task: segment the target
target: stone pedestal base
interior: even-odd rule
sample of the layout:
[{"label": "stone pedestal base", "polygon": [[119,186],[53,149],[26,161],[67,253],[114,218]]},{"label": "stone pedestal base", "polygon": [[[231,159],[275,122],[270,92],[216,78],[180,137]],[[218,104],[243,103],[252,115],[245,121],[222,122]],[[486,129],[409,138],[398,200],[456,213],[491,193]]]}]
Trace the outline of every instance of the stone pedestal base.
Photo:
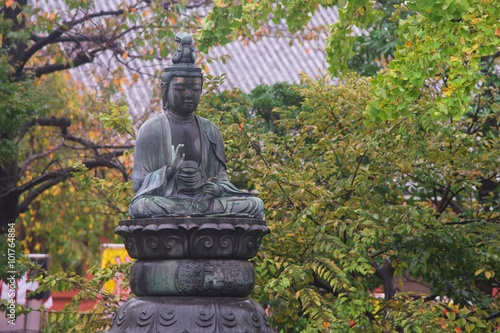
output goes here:
[{"label": "stone pedestal base", "polygon": [[181,259],[185,258],[204,259],[252,259],[257,253],[263,236],[270,232],[263,220],[248,218],[223,217],[218,218],[210,217],[172,217],[170,218],[155,218],[120,221],[119,226],[114,232],[123,237],[125,246],[130,257],[136,259]]},{"label": "stone pedestal base", "polygon": [[109,333],[125,332],[130,333],[156,333],[161,332],[184,333],[198,333],[210,332],[225,333],[233,332],[250,333],[259,332],[272,333],[269,323],[264,310],[258,303],[248,298],[226,297],[206,298],[182,297],[138,297],[130,300],[121,306],[114,320],[113,325]]},{"label": "stone pedestal base", "polygon": [[270,232],[263,220],[247,218],[223,217],[167,217],[121,221],[115,232],[122,236],[129,255],[137,260],[132,267],[130,275],[130,285],[133,293],[139,297],[130,300],[121,306],[114,320],[110,333],[160,333],[164,332],[181,333],[247,333],[272,332],[264,310],[260,304],[246,297],[252,292],[255,282],[254,268],[248,260],[257,254],[262,237]]},{"label": "stone pedestal base", "polygon": [[211,260],[189,259],[171,259],[169,260],[138,260],[132,267],[130,275],[130,286],[133,293],[138,296],[190,296],[213,297],[246,297],[252,292],[255,282],[253,265],[245,260],[225,260],[215,259]]}]

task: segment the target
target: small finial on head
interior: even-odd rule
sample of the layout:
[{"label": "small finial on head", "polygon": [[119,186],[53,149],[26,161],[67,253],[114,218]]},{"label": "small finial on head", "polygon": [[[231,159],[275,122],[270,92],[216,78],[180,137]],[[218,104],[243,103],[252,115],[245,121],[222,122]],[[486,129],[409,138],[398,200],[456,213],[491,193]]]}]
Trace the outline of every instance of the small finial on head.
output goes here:
[{"label": "small finial on head", "polygon": [[188,33],[184,32],[178,32],[175,37],[175,41],[179,43],[178,49],[171,59],[174,64],[181,63],[195,63],[193,41],[192,37]]}]

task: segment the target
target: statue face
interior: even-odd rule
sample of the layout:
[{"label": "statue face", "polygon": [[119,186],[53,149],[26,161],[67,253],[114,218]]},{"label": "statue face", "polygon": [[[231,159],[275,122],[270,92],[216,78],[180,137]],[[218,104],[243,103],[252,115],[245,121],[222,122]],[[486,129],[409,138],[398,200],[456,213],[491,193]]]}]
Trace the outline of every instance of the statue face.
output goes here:
[{"label": "statue face", "polygon": [[202,82],[200,77],[175,77],[171,80],[167,96],[168,102],[168,109],[174,113],[181,116],[186,116],[194,112],[198,106],[202,88]]}]

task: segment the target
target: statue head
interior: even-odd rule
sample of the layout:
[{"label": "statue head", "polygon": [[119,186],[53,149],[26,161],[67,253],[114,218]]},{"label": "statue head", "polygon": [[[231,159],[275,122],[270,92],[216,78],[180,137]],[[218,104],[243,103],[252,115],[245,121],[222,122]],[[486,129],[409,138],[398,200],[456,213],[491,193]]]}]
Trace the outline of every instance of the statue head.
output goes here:
[{"label": "statue head", "polygon": [[178,32],[174,39],[179,43],[178,49],[172,58],[173,65],[165,68],[161,78],[162,103],[163,111],[170,107],[174,113],[194,112],[198,104],[203,82],[203,76],[201,68],[194,64],[195,60],[194,53],[193,40],[191,36],[185,32]]},{"label": "statue head", "polygon": [[202,81],[201,77],[187,77],[175,76],[170,80],[167,95],[167,102],[168,110],[180,116],[187,116],[194,112],[198,105],[202,88]]}]

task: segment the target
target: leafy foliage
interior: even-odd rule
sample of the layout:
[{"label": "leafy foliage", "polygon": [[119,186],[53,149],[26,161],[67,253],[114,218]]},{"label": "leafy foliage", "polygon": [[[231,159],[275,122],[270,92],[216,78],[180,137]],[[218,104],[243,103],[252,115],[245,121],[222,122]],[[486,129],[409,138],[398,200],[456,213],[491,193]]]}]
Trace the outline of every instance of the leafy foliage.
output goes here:
[{"label": "leafy foliage", "polygon": [[[165,56],[175,47],[173,25],[189,30],[199,24],[195,16],[184,17],[185,3],[165,4],[150,2],[125,3],[109,10],[103,10],[93,1],[64,1],[56,8],[45,10],[31,2],[21,1],[0,1],[0,51],[2,55],[0,75],[1,140],[0,169],[0,231],[5,233],[7,223],[17,222],[17,237],[24,252],[46,252],[52,254],[54,271],[71,267],[80,273],[95,262],[100,242],[114,239],[113,230],[117,218],[125,217],[132,186],[127,182],[131,167],[129,152],[133,147],[127,134],[133,133],[130,118],[125,117],[127,110],[113,105],[108,111],[110,96],[114,96],[126,82],[123,72],[124,68],[134,69],[133,59],[153,60]],[[97,91],[75,84],[69,74],[59,72],[91,63],[104,54],[114,55],[118,65],[105,68],[104,75],[96,70],[92,75],[99,83]],[[89,117],[92,112],[100,121]],[[134,82],[140,74],[134,73]]]},{"label": "leafy foliage", "polygon": [[[16,316],[34,311],[40,311],[47,314],[47,320],[43,332],[50,333],[82,332],[84,333],[105,332],[110,328],[113,317],[122,303],[128,299],[128,295],[115,295],[103,289],[104,284],[111,279],[118,278],[122,279],[129,276],[130,268],[132,263],[127,263],[119,265],[113,265],[102,269],[92,268],[88,272],[93,277],[88,279],[78,275],[71,271],[65,272],[60,272],[43,277],[42,273],[46,273],[33,263],[26,263],[27,267],[32,269],[32,272],[38,272],[39,276],[32,276],[31,278],[39,282],[40,286],[36,292],[39,293],[49,289],[52,291],[65,292],[75,290],[80,290],[65,307],[62,311],[49,311],[43,308],[38,310],[35,310],[18,305],[16,307]],[[78,311],[81,304],[90,301],[97,301],[95,308],[87,312]],[[0,302],[0,310],[4,310],[8,304],[5,299]],[[128,283],[125,278],[123,288],[128,288]]]},{"label": "leafy foliage", "polygon": [[[161,59],[167,57],[176,47],[174,40],[175,32],[173,26],[191,30],[197,27],[198,21],[195,16],[183,15],[185,9],[185,2],[163,3],[156,1],[122,2],[115,8],[108,7],[102,8],[94,1],[80,1],[68,0],[62,2],[59,6],[46,12],[39,6],[23,1],[1,1],[0,5],[5,13],[1,20],[0,33],[3,37],[3,48],[11,48],[10,52],[15,58],[11,60],[15,68],[14,75],[22,78],[25,72],[31,72],[38,77],[50,73],[80,66],[92,62],[98,57],[106,52],[111,52],[123,66],[132,66],[131,60],[139,58],[146,60]],[[17,51],[11,50],[17,47]]]},{"label": "leafy foliage", "polygon": [[[493,288],[498,286],[497,275],[498,241],[498,129],[498,76],[495,69],[499,62],[498,1],[378,1],[339,1],[339,21],[331,25],[326,49],[330,73],[342,77],[338,87],[326,87],[325,82],[309,80],[300,91],[304,101],[298,116],[292,116],[294,107],[273,110],[279,114],[276,131],[260,131],[258,114],[244,120],[245,112],[223,117],[221,123],[231,119],[235,124],[227,124],[229,145],[234,145],[236,176],[245,178],[260,194],[268,205],[268,220],[274,232],[260,260],[261,286],[256,290],[263,302],[269,304],[273,319],[283,331],[469,331],[494,331],[498,322],[498,308],[491,297]],[[211,31],[201,42],[210,47],[214,39],[252,33],[258,24],[269,24],[268,20],[292,13],[297,4],[233,2],[225,1],[204,22],[202,38],[209,26]],[[393,297],[392,274],[413,276],[430,285],[432,294],[424,298],[400,295]],[[300,3],[302,15],[286,23],[291,33],[302,31],[318,5],[333,6],[330,1]],[[387,300],[383,303],[370,296],[370,290],[383,281]],[[382,69],[373,79],[355,78],[348,72],[353,69],[372,76],[378,67]],[[355,37],[353,26],[367,31],[367,36]],[[446,296],[454,301],[453,309],[442,298]],[[232,102],[228,101],[221,109],[231,109]],[[216,21],[220,18],[227,20],[220,25]]]},{"label": "leafy foliage", "polygon": [[[360,66],[354,69],[366,74],[372,74],[384,61],[388,66],[372,81],[373,100],[365,109],[371,122],[410,116],[414,111],[414,103],[426,95],[426,86],[433,85],[436,92],[435,102],[422,112],[422,117],[428,115],[442,121],[452,118],[456,121],[467,112],[471,98],[484,78],[480,65],[481,61],[497,58],[500,44],[500,26],[497,19],[500,8],[498,1],[482,1],[478,0],[464,1],[447,0],[439,1],[413,1],[407,2],[362,0],[338,2],[327,1],[295,2],[282,3],[273,1],[265,3],[221,1],[203,22],[199,40],[201,50],[205,51],[217,42],[224,44],[240,35],[251,35],[261,25],[269,25],[269,17],[276,24],[282,24],[281,20],[286,18],[285,23],[291,33],[304,32],[308,22],[319,6],[331,6],[339,4],[339,20],[329,26],[330,35],[326,40],[326,50],[330,73],[337,76],[352,71],[354,65]],[[353,26],[370,31],[367,37],[357,37],[353,35]]]},{"label": "leafy foliage", "polygon": [[481,60],[495,55],[500,45],[500,25],[494,17],[499,15],[499,3],[474,1],[467,2],[445,1],[431,1],[421,2],[417,1],[407,4],[407,8],[418,14],[409,15],[405,20],[401,20],[398,29],[399,37],[402,43],[394,55],[395,59],[389,63],[387,70],[377,76],[373,84],[376,98],[366,111],[373,121],[378,117],[383,119],[409,115],[412,105],[422,94],[422,88],[426,82],[439,81],[440,85],[435,104],[425,112],[438,120],[446,120],[452,117],[457,120],[467,111],[473,93],[477,93],[477,86],[484,80],[480,68]]},{"label": "leafy foliage", "polygon": [[[126,180],[127,174],[123,161],[116,160],[125,153],[126,140],[124,132],[119,145],[102,144],[93,140],[110,134],[104,131],[102,136],[96,132],[88,137],[68,132],[73,120],[69,111],[75,112],[74,102],[69,99],[75,98],[74,91],[66,92],[56,89],[50,91],[51,78],[40,79],[57,73],[88,64],[94,63],[90,76],[98,83],[94,91],[83,87],[78,93],[89,94],[88,104],[81,104],[74,121],[78,121],[82,111],[97,114],[106,113],[111,96],[117,99],[122,86],[129,82],[124,73],[125,68],[134,72],[131,84],[136,83],[142,73],[135,62],[136,58],[148,61],[166,58],[177,46],[174,40],[175,32],[173,28],[191,31],[200,24],[196,15],[186,15],[186,2],[141,1],[120,3],[116,6],[92,1],[63,1],[54,8],[33,3],[25,0],[13,1],[0,1],[0,53],[7,58],[2,58],[0,78],[2,85],[0,105],[4,111],[0,116],[1,123],[0,192],[0,233],[6,233],[8,223],[14,223],[20,214],[27,212],[34,201],[52,187],[72,178],[73,163],[81,163],[91,170],[107,168],[120,170]],[[66,142],[35,139],[44,150],[18,156],[16,152],[26,147],[25,135],[35,127],[39,129],[58,128],[60,133],[46,131]],[[61,158],[68,150],[67,141],[72,141],[75,149],[71,157]],[[36,171],[25,177],[34,161],[46,162],[45,167],[33,166]],[[32,207],[31,218],[35,218],[37,207]],[[116,117],[111,110],[109,119],[127,119]],[[195,3],[191,9],[207,4]],[[64,80],[70,80],[69,76],[58,76]],[[53,154],[57,150],[66,151],[61,154]],[[100,109],[89,110],[98,104]],[[30,78],[38,78],[33,85]],[[107,178],[101,171],[100,178]],[[75,126],[82,130],[84,126]],[[49,159],[55,155],[57,159]]]},{"label": "leafy foliage", "polygon": [[[303,76],[303,85],[291,87],[303,99],[298,114],[296,105],[275,108],[275,131],[261,125],[266,121],[249,105],[248,111],[241,111],[242,94],[235,90],[206,98],[205,115],[218,123],[226,140],[231,179],[255,189],[266,204],[266,219],[273,233],[264,240],[262,252],[256,261],[258,281],[255,294],[261,303],[268,306],[273,322],[284,332],[344,331],[348,332],[425,331],[431,332],[476,331],[493,331],[498,323],[488,317],[498,311],[492,297],[492,287],[497,285],[499,245],[497,239],[500,214],[498,210],[498,189],[494,189],[485,200],[477,189],[499,169],[498,153],[498,126],[485,135],[468,131],[488,118],[469,118],[428,128],[416,119],[392,120],[365,127],[363,109],[375,98],[370,93],[369,80],[352,75],[334,87],[326,84],[326,79],[315,80]],[[412,276],[431,286],[432,296],[398,295],[387,302],[373,297],[372,290],[382,282],[376,275],[382,269],[403,276]],[[416,107],[425,108],[429,100],[422,100]],[[214,99],[219,99],[219,105],[212,104]],[[453,299],[454,306],[444,299]]]},{"label": "leafy foliage", "polygon": [[[202,113],[219,125],[226,140],[231,180],[240,187],[255,190],[266,204],[266,218],[273,233],[265,240],[262,251],[256,261],[258,281],[254,296],[268,308],[273,324],[285,332],[305,331],[376,332],[398,331],[409,332],[493,332],[499,325],[498,296],[492,297],[499,275],[499,214],[498,161],[499,139],[498,77],[493,70],[498,56],[498,1],[441,1],[405,2],[382,14],[389,5],[360,0],[341,2],[340,21],[330,27],[331,35],[326,44],[331,73],[344,75],[338,85],[328,85],[325,78],[314,80],[305,76],[300,86],[261,87],[250,97],[236,90],[206,96]],[[216,43],[225,44],[241,35],[261,37],[272,34],[274,30],[260,27],[269,23],[288,25],[290,33],[315,38],[307,33],[306,24],[319,5],[332,6],[332,1],[292,2],[234,2],[221,0],[201,23],[202,27],[198,41],[203,52]],[[47,64],[16,63],[16,73],[30,67],[36,75],[53,68],[65,69],[92,60],[92,56],[111,50],[117,54],[121,51],[111,38],[108,44],[91,43],[73,46],[73,51]],[[386,288],[387,301],[372,297],[373,288],[381,284],[391,285],[393,274],[412,276],[431,286],[432,294],[428,296],[393,294],[391,288]],[[71,172],[78,185],[60,189],[63,198],[76,198],[71,189],[81,186],[103,190],[113,185],[100,173],[89,174],[81,156],[68,158],[65,151],[61,156],[72,162]],[[69,232],[71,237],[83,237],[82,249],[95,247],[96,240],[83,233],[105,232],[107,211],[95,218],[86,218],[77,227],[82,233]],[[367,67],[359,70],[372,75],[378,65],[383,70],[372,80],[347,73],[350,65],[366,61],[353,58],[356,46],[372,49],[382,44],[376,40],[390,42],[392,46],[366,55]],[[141,22],[144,35],[150,27],[145,20],[147,7],[119,9],[110,24],[111,32],[120,31],[114,22]],[[155,57],[145,48],[161,40],[159,32],[151,38],[147,35],[121,53],[122,60],[138,56]],[[54,327],[81,329],[84,325],[73,304],[70,312],[50,317]],[[62,18],[55,13],[39,19],[45,34],[66,33],[56,23]],[[44,286],[84,286],[80,278],[61,275],[44,280]],[[112,108],[102,119],[110,126],[127,127],[128,122],[121,109]],[[35,46],[38,42],[29,37],[38,32],[30,20],[27,30],[19,29],[7,37]],[[360,28],[389,27],[387,35],[374,32],[364,40],[351,35],[353,25]],[[82,120],[77,126],[92,139],[101,139],[110,134],[105,127],[95,132],[84,130],[90,118],[79,114]],[[108,204],[126,198],[128,191],[126,185],[103,196]],[[41,211],[49,222],[60,211],[40,201],[42,209],[34,210],[28,221]],[[117,171],[126,170],[128,161],[121,157],[127,148],[112,159]],[[49,43],[37,50],[55,54],[64,48]],[[207,91],[215,91],[221,78],[211,78]],[[40,145],[50,143],[44,137],[34,135],[30,140]],[[2,20],[0,26],[7,32],[17,22]],[[109,155],[102,140],[97,156]],[[87,291],[93,298],[99,291],[95,283]],[[65,213],[81,211],[82,206],[66,207]],[[94,330],[106,324],[98,321],[88,325]],[[87,18],[94,8],[90,5],[82,8]],[[69,2],[70,10],[78,11],[76,3]],[[54,227],[63,229],[63,219]],[[39,234],[34,234],[30,241],[40,239]],[[71,252],[69,248],[63,251],[67,258]],[[46,247],[50,238],[39,244]]]},{"label": "leafy foliage", "polygon": [[[301,1],[267,1],[263,2],[247,1],[218,0],[214,2],[214,7],[201,22],[201,32],[195,36],[200,52],[207,53],[210,46],[219,44],[224,45],[241,37],[246,44],[250,40],[258,40],[264,37],[290,37],[298,41],[314,39],[318,39],[326,27],[309,28],[307,24],[312,17],[307,14],[314,13],[318,8],[318,4],[325,5],[334,5],[335,1],[325,0],[309,2]],[[285,24],[289,27],[289,31],[282,29]]]},{"label": "leafy foliage", "polygon": [[[359,36],[353,41],[352,50],[352,57],[345,62],[349,70],[364,76],[374,76],[382,68],[386,67],[388,62],[393,59],[396,49],[401,43],[397,35],[397,30],[399,21],[394,12],[398,10],[398,5],[402,2],[391,0],[386,0],[382,1],[377,1],[378,17],[367,31]],[[406,18],[408,11],[400,14],[402,19]]]},{"label": "leafy foliage", "polygon": [[[123,113],[127,110],[111,105],[108,111],[99,114],[101,121],[81,111],[84,103],[87,107],[87,111],[91,111],[92,104],[88,99],[77,94],[70,86],[65,86],[66,93],[73,92],[71,104],[61,113],[52,112],[58,117],[71,119],[72,125],[68,130],[68,134],[62,136],[58,127],[41,131],[28,131],[21,145],[21,157],[28,161],[34,154],[39,157],[32,160],[29,168],[24,171],[20,181],[21,185],[36,183],[38,179],[54,175],[57,183],[52,185],[48,191],[37,197],[28,205],[22,204],[30,198],[29,194],[22,197],[21,206],[27,209],[20,214],[17,235],[23,250],[30,253],[48,253],[52,256],[51,270],[55,272],[70,270],[82,274],[90,267],[99,262],[100,246],[103,242],[120,241],[113,231],[117,220],[127,217],[128,204],[132,194],[131,183],[128,179],[132,164],[130,152],[133,147],[125,136],[119,133],[134,132]],[[52,84],[53,89],[66,82],[54,80]],[[93,108],[100,109],[105,101],[98,103],[94,102]],[[57,181],[59,177],[71,180],[68,182]],[[108,166],[108,170],[98,166]]]},{"label": "leafy foliage", "polygon": [[10,77],[14,69],[8,62],[8,57],[4,54],[0,53],[0,147],[0,168],[5,162],[10,160],[17,155],[18,150],[17,143],[7,138],[14,136],[21,126],[26,120],[38,115],[42,115],[48,111],[48,104],[44,100],[47,94],[43,87],[37,87],[32,80],[27,80],[23,82],[11,82]]},{"label": "leafy foliage", "polygon": [[[260,255],[254,260],[258,280],[254,295],[269,311],[273,325],[283,332],[385,332],[389,331],[416,332],[493,332],[498,325],[498,299],[492,298],[492,288],[498,284],[499,227],[498,188],[486,193],[477,190],[500,164],[495,153],[499,146],[498,126],[490,126],[488,134],[482,135],[467,130],[478,127],[490,113],[424,130],[420,122],[413,120],[389,120],[382,124],[363,125],[363,110],[373,97],[370,93],[368,80],[352,75],[348,80],[331,87],[324,79],[303,78],[302,84],[290,88],[302,104],[275,108],[274,128],[262,126],[268,122],[252,108],[251,98],[236,90],[218,94],[216,88],[221,78],[209,78],[206,89],[211,91],[203,100],[200,113],[218,124],[226,141],[231,180],[255,189],[266,204],[266,220],[273,233],[265,238]],[[371,291],[382,282],[376,275],[381,266],[398,275],[409,275],[431,285],[432,295],[398,294],[386,301],[374,297]],[[89,327],[96,328],[107,324],[99,319],[104,313],[97,309],[90,314],[79,314],[74,310],[50,317],[62,325],[49,325],[50,329],[83,327],[84,318],[94,318]],[[72,286],[74,276],[49,277],[44,285]],[[95,297],[97,289],[84,287],[84,292]],[[270,87],[259,87],[256,92],[275,89]],[[76,298],[71,306],[76,307],[79,302]]]}]

